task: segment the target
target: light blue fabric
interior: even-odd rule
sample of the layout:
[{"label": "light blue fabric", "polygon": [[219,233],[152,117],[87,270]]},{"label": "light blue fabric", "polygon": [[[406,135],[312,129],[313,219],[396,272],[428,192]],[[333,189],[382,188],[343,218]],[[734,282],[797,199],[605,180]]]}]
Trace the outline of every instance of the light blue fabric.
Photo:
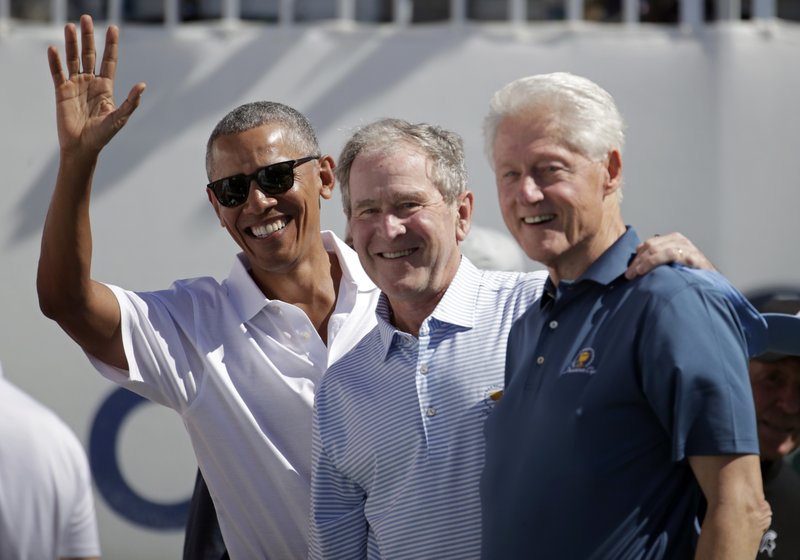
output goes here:
[{"label": "light blue fabric", "polygon": [[387,301],[383,295],[378,305],[378,325],[347,355],[330,367],[317,391],[313,442],[312,515],[310,534],[310,558],[339,559],[474,559],[480,555],[480,520],[479,481],[484,459],[483,424],[503,386],[506,341],[512,323],[540,295],[545,273],[527,274],[479,271],[464,257],[456,276],[432,315],[422,323],[418,339],[391,326]]}]

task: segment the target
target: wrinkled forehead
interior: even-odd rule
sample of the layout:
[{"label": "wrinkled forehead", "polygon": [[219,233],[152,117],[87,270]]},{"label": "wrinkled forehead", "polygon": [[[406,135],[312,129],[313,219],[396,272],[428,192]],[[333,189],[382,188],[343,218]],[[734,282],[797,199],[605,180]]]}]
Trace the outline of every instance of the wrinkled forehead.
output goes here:
[{"label": "wrinkled forehead", "polygon": [[391,148],[385,146],[367,147],[356,156],[350,171],[350,183],[382,181],[402,184],[415,185],[421,188],[431,186],[434,178],[433,163],[428,154],[422,149],[407,143],[400,143]]},{"label": "wrinkled forehead", "polygon": [[585,152],[570,142],[560,122],[553,119],[546,118],[542,120],[533,120],[529,121],[512,119],[508,119],[502,123],[495,138],[493,156],[493,164],[496,171],[506,164],[513,165],[522,162],[528,163],[543,158],[563,158],[588,157]]},{"label": "wrinkled forehead", "polygon": [[522,111],[508,115],[500,121],[494,141],[494,146],[496,150],[501,146],[511,143],[523,143],[527,144],[545,141],[572,149],[567,140],[567,129],[564,120],[556,114],[536,109],[527,109]]}]

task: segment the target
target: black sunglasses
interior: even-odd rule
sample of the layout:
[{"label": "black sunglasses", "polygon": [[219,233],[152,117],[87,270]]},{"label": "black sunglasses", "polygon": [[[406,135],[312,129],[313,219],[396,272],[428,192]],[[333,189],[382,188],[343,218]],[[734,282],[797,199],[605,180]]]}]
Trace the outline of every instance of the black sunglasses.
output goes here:
[{"label": "black sunglasses", "polygon": [[226,207],[235,207],[244,203],[247,199],[250,189],[250,183],[254,180],[262,192],[269,196],[273,196],[287,192],[295,184],[294,168],[307,162],[321,158],[321,156],[309,156],[295,160],[290,160],[276,163],[257,169],[254,173],[249,175],[241,174],[216,180],[208,184],[207,188],[213,192],[219,203]]}]

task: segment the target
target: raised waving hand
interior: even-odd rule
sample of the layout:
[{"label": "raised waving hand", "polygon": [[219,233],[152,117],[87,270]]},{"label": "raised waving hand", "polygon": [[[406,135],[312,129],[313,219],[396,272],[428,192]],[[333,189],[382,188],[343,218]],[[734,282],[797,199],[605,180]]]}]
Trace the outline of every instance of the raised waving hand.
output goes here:
[{"label": "raised waving hand", "polygon": [[55,88],[58,138],[63,155],[96,155],[126,123],[129,117],[139,104],[145,84],[139,83],[133,86],[124,102],[117,107],[113,98],[114,83],[117,64],[119,31],[117,27],[111,25],[107,30],[104,50],[99,72],[95,74],[97,56],[94,41],[94,29],[91,16],[85,15],[80,18],[80,47],[76,25],[69,23],[65,28],[66,75],[61,63],[58,49],[52,46],[48,48],[48,61]]},{"label": "raised waving hand", "polygon": [[65,26],[66,76],[56,48],[48,47],[48,61],[55,87],[57,124],[60,149],[59,170],[43,230],[37,278],[37,289],[41,311],[56,322],[87,352],[105,362],[123,370],[128,369],[120,332],[120,307],[109,287],[91,278],[92,238],[89,210],[94,170],[101,150],[125,124],[138,105],[145,85],[140,83],[133,86],[124,102],[118,107],[114,104],[113,90],[117,61],[119,31],[115,26],[109,27],[99,74],[95,74],[96,58],[92,18],[83,15],[80,22],[81,46],[75,24]]}]

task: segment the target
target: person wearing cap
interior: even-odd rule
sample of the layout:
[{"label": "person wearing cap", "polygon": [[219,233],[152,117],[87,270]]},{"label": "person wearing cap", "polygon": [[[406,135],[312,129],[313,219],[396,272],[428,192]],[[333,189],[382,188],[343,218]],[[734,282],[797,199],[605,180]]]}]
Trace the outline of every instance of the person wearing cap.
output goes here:
[{"label": "person wearing cap", "polygon": [[800,446],[800,314],[764,313],[768,328],[768,342],[765,352],[752,358],[748,364],[756,411],[762,473],[765,497],[772,507],[773,516],[771,525],[761,542],[757,559],[792,560],[800,559],[800,471],[787,457]]}]

